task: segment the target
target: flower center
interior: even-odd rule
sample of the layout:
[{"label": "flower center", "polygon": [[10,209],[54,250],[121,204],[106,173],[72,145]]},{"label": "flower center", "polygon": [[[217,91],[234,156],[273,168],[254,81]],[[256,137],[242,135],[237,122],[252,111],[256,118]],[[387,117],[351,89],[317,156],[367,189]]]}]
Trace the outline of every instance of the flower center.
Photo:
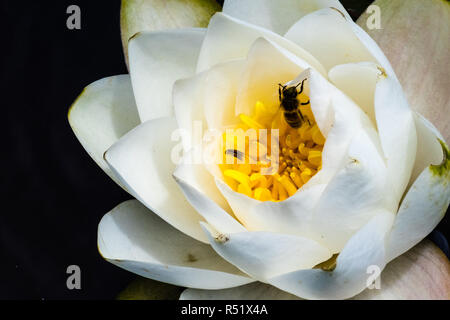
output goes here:
[{"label": "flower center", "polygon": [[[235,191],[261,201],[282,201],[293,195],[321,169],[322,153],[325,140],[316,123],[309,103],[304,105],[299,102],[298,128],[294,128],[286,122],[286,112],[278,105],[270,109],[259,101],[256,104],[252,115],[239,114],[240,123],[235,127],[227,130],[222,134],[223,141],[222,145],[223,163],[219,165],[226,183]],[[297,98],[301,101],[310,101],[305,94],[299,94]],[[294,122],[290,119],[290,123]]]}]

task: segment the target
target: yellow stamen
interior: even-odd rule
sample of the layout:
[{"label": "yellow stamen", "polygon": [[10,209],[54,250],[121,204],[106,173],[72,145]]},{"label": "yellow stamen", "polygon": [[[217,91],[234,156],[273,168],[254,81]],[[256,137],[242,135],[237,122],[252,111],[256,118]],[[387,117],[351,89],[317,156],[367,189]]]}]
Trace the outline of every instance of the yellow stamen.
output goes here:
[{"label": "yellow stamen", "polygon": [[[258,101],[251,116],[243,114],[239,115],[240,123],[235,127],[225,132],[222,137],[226,147],[223,151],[223,158],[226,163],[218,165],[224,175],[225,181],[233,190],[260,201],[282,201],[293,195],[322,168],[322,152],[325,140],[316,123],[309,104],[300,108],[305,120],[299,129],[292,128],[288,125],[281,110],[278,105],[268,107]],[[272,174],[261,170],[271,167],[275,161],[272,157],[278,154],[278,171]],[[255,129],[258,133],[247,137],[245,131],[249,129]],[[267,129],[268,136],[264,138],[259,136],[261,129]],[[302,102],[307,101],[308,97],[303,94],[297,98]],[[278,136],[271,135],[270,129],[278,129]],[[235,157],[231,150],[239,151],[239,157]],[[274,146],[280,148],[276,151],[272,150],[273,143],[278,143]],[[271,137],[277,138],[271,142]]]},{"label": "yellow stamen", "polygon": [[268,201],[272,199],[271,194],[271,192],[266,188],[260,188],[260,187],[255,189],[255,199],[262,201]]},{"label": "yellow stamen", "polygon": [[253,193],[252,194],[252,190],[249,185],[240,183],[238,186],[237,191],[240,193],[247,195],[248,197],[252,197]]},{"label": "yellow stamen", "polygon": [[227,169],[229,170],[225,170],[224,175],[227,177],[229,177],[235,180],[241,184],[245,184],[250,185],[250,178],[245,174],[239,171],[235,170]]}]

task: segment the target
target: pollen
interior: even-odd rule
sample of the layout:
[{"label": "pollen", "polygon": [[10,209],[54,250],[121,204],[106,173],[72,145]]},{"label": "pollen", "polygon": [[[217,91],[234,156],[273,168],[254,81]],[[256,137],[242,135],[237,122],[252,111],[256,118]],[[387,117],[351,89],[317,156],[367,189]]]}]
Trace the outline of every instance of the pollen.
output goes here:
[{"label": "pollen", "polygon": [[[282,201],[296,194],[322,167],[322,153],[325,142],[325,138],[322,134],[316,122],[310,105],[299,105],[299,111],[304,116],[300,128],[293,128],[287,124],[282,111],[277,107],[268,107],[258,100],[255,105],[253,115],[239,114],[240,123],[233,128],[229,129],[222,135],[223,139],[222,148],[224,164],[218,165],[224,175],[224,180],[230,188],[239,193],[259,201]],[[310,101],[303,93],[298,98],[302,101]],[[273,136],[272,129],[277,129],[277,137]],[[267,172],[269,168],[276,168],[275,172]],[[273,150],[277,146],[277,153]],[[274,158],[278,154],[278,159]]]}]

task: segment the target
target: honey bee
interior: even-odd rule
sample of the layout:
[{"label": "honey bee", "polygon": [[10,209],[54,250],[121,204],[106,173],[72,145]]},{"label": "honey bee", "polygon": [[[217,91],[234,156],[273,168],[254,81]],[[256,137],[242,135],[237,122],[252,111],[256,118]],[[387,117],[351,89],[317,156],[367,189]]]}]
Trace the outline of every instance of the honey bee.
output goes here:
[{"label": "honey bee", "polygon": [[[305,120],[305,118],[299,109],[299,105],[307,105],[310,103],[309,99],[306,103],[301,103],[296,97],[303,92],[304,83],[306,80],[305,78],[303,81],[295,86],[285,86],[280,83],[278,88],[279,94],[280,106],[283,110],[284,116],[286,121],[290,127],[295,128],[299,128]],[[300,91],[296,91],[298,86],[300,86]]]}]

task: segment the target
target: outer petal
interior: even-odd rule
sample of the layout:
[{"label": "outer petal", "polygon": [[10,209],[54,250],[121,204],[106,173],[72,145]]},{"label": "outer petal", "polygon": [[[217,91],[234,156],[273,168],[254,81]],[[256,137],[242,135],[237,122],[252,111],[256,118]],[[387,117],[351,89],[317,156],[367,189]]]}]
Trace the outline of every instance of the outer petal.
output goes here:
[{"label": "outer petal", "polygon": [[206,37],[201,49],[197,67],[198,72],[206,70],[216,64],[231,60],[245,58],[251,46],[256,39],[260,37],[264,37],[282,47],[303,60],[322,74],[325,75],[326,73],[322,65],[309,53],[294,43],[270,31],[234,18],[222,13],[217,13],[212,17],[208,27]]},{"label": "outer petal", "polygon": [[105,158],[115,174],[126,187],[130,193],[171,225],[200,241],[206,241],[205,236],[199,225],[199,221],[203,221],[202,217],[194,210],[186,200],[173,179],[172,174],[176,167],[171,157],[176,144],[171,140],[171,136],[176,128],[176,121],[172,118],[161,118],[146,122],[130,132],[121,139],[106,152]]},{"label": "outer petal", "polygon": [[178,79],[188,77],[194,74],[200,48],[204,38],[205,33],[205,29],[182,29],[178,30],[173,30],[154,32],[145,32],[139,33],[130,39],[128,48],[131,79],[140,117],[142,122],[152,119],[173,115],[172,98],[172,89],[174,82]]},{"label": "outer petal", "polygon": [[[380,277],[380,288],[367,289],[353,298],[357,300],[400,299],[449,299],[450,295],[450,264],[448,259],[430,240],[425,240],[387,265]],[[216,290],[185,289],[179,299],[186,300],[205,300],[209,299],[216,300],[295,300],[300,298],[283,291],[264,283],[257,282],[250,284],[228,289]]]},{"label": "outer petal", "polygon": [[229,289],[217,290],[185,289],[180,296],[180,300],[302,300],[295,296],[264,283],[258,282],[257,282]]},{"label": "outer petal", "polygon": [[384,0],[377,0],[373,4],[380,7],[382,14],[382,30],[375,29],[369,30],[367,23],[371,12],[362,14],[358,20],[358,24],[365,29],[372,38],[377,42],[391,62],[402,85],[412,110],[419,112],[432,122],[442,133],[446,140],[450,142],[450,121],[448,121],[448,110],[450,110],[450,78],[448,74],[448,67],[442,67],[450,65],[450,17],[450,7],[448,1],[436,0],[425,1],[421,0],[398,1]]},{"label": "outer petal", "polygon": [[340,12],[331,8],[326,8],[307,15],[294,24],[287,32],[285,37],[297,44],[312,54],[328,71],[336,65],[353,62],[371,61],[376,62],[375,58],[353,32],[351,19]]},{"label": "outer petal", "polygon": [[206,27],[212,15],[216,12],[221,10],[220,5],[214,0],[166,1],[168,0],[127,0],[121,2],[120,23],[123,47],[126,61],[128,66],[128,40],[138,32],[147,31],[153,31],[171,29],[197,27]]},{"label": "outer petal", "polygon": [[210,247],[187,236],[170,226],[151,212],[136,200],[130,200],[121,204],[105,215],[100,222],[98,230],[98,248],[102,256],[110,262],[120,267],[145,277],[177,285],[197,288],[212,289],[227,288],[248,283],[252,281],[234,267],[219,257]]},{"label": "outer petal", "polygon": [[283,290],[303,298],[312,299],[342,299],[349,298],[357,294],[366,288],[368,276],[368,266],[377,266],[382,270],[385,265],[385,239],[392,225],[394,214],[387,212],[382,212],[374,217],[360,230],[351,238],[337,258],[337,265],[334,271],[324,271],[317,269],[296,271],[273,278],[267,282]]},{"label": "outer petal", "polygon": [[445,214],[450,202],[450,155],[448,147],[441,141],[443,153],[443,162],[439,165],[432,165],[426,168],[413,184],[403,200],[390,235],[387,247],[387,259],[389,261],[400,255],[408,250],[428,235],[436,226]]},{"label": "outer petal", "polygon": [[280,0],[276,1],[270,0],[249,0],[245,1],[239,0],[225,0],[223,8],[223,12],[237,18],[268,29],[279,34],[284,34],[288,29],[292,25],[303,16],[311,12],[324,8],[331,7],[335,7],[348,16],[346,11],[339,1],[335,0],[305,0],[301,1],[293,0]]},{"label": "outer petal", "polygon": [[[348,64],[337,66],[330,71],[330,79],[349,96],[361,104],[363,110],[370,116],[375,116],[383,152],[388,168],[388,172],[396,199],[400,200],[411,176],[417,147],[417,139],[413,115],[406,100],[400,84],[394,76],[388,75],[384,69],[374,64]],[[364,83],[364,87],[359,84]]]},{"label": "outer petal", "polygon": [[123,135],[139,124],[139,118],[131,86],[130,77],[127,75],[120,75],[102,79],[95,82],[86,87],[71,107],[68,113],[69,122],[75,134],[82,145],[98,165],[116,182],[120,185],[119,181],[113,174],[103,158],[104,152]]},{"label": "outer petal", "polygon": [[311,268],[321,262],[328,260],[331,256],[330,251],[315,241],[305,238],[289,235],[266,232],[245,232],[229,234],[222,234],[211,228],[208,224],[202,223],[204,229],[212,246],[222,257],[253,277],[259,280],[263,280],[294,270]]},{"label": "outer petal", "polygon": [[411,174],[410,184],[412,184],[423,171],[425,169],[431,164],[439,164],[442,160],[442,147],[438,139],[445,141],[441,134],[434,125],[418,113],[414,113],[415,125],[417,133],[417,151],[412,176]]}]

